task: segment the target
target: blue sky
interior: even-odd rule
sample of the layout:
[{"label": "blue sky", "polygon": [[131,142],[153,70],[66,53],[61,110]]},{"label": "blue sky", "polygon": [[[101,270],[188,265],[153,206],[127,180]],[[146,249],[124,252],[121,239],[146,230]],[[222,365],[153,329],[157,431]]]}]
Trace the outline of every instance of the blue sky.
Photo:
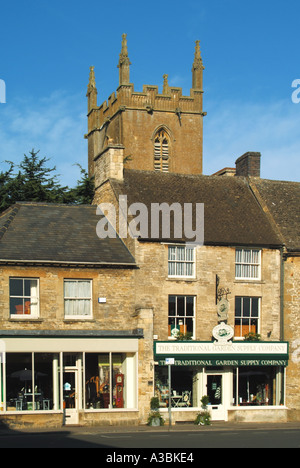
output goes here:
[{"label": "blue sky", "polygon": [[129,55],[132,64],[130,77],[137,91],[142,91],[143,84],[159,85],[162,90],[163,74],[168,73],[170,85],[183,87],[183,94],[189,95],[191,84],[191,70],[194,53],[194,41],[200,39],[204,66],[204,110],[208,113],[204,126],[204,174],[211,174],[226,166],[232,167],[238,157],[247,151],[260,151],[262,155],[262,178],[300,181],[300,104],[292,103],[292,82],[300,77],[300,4],[299,0],[246,0],[171,0],[144,2],[133,0],[90,1],[68,0],[16,0],[12,2],[0,2],[0,79],[6,83],[6,103],[0,103],[0,171],[8,167],[2,161],[11,160],[17,163],[33,148],[52,160],[49,164],[57,167],[61,182],[73,186],[80,175],[76,162],[87,168],[87,144],[83,137],[86,132],[86,91],[90,65],[95,66],[99,105],[118,87],[118,64],[122,34],[127,32]]}]

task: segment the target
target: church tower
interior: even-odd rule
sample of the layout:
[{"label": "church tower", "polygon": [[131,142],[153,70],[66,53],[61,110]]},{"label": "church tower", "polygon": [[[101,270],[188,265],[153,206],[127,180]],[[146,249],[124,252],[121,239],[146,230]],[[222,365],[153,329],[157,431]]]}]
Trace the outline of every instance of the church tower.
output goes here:
[{"label": "church tower", "polygon": [[127,169],[154,171],[188,174],[202,174],[203,142],[203,118],[206,114],[203,110],[203,65],[200,48],[200,41],[196,41],[195,54],[192,69],[192,87],[189,96],[182,96],[182,88],[170,86],[167,73],[163,75],[162,91],[160,95],[157,85],[143,85],[143,92],[136,92],[133,85],[130,81],[130,61],[128,53],[127,37],[125,33],[122,38],[122,45],[118,63],[119,73],[119,87],[108,99],[98,106],[97,101],[97,93],[94,67],[91,67],[87,93],[88,103],[88,132],[86,136],[88,141],[89,171],[90,176],[95,174],[95,163],[103,170],[107,164],[99,163],[99,159],[110,150],[114,151],[114,156],[118,162],[118,170],[109,174],[111,178],[118,175],[122,166]]}]

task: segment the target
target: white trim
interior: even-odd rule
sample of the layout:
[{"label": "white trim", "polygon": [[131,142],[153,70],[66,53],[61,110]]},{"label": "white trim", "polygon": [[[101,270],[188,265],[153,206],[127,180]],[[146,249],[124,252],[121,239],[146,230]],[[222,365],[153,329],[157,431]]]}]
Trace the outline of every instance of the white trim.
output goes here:
[{"label": "white trim", "polygon": [[[262,259],[262,249],[260,248],[246,247],[236,247],[235,252],[235,280],[239,280],[256,281],[261,281]],[[237,252],[238,250],[242,251],[242,255],[244,255],[244,251],[247,250],[253,251],[257,251],[259,256],[258,263],[248,263],[243,261],[239,262],[237,262]],[[238,264],[242,267],[247,266],[257,266],[258,268],[258,276],[256,277],[242,276],[237,276],[236,272]]]},{"label": "white trim", "polygon": [[[39,278],[28,277],[22,276],[23,277],[14,276],[10,276],[9,279],[9,309],[10,305],[11,299],[21,299],[25,302],[26,299],[30,299],[31,304],[31,299],[35,299],[37,302],[33,305],[36,306],[36,313],[24,314],[26,313],[20,314],[11,314],[11,311],[9,310],[9,319],[27,320],[36,319],[40,318],[40,294],[39,296],[40,285]],[[36,281],[37,283],[36,287],[37,291],[36,292],[36,296],[24,296],[26,295],[21,296],[11,295],[11,289],[10,284],[11,280],[23,280],[23,293],[25,293],[24,281]]]},{"label": "white trim", "polygon": [[[69,278],[64,278],[63,282],[63,286],[64,308],[64,319],[67,320],[89,320],[93,319],[93,282],[91,279]],[[89,297],[65,297],[65,284],[68,282],[77,282],[77,283],[82,281],[83,282],[89,283],[90,285]],[[67,315],[65,305],[66,301],[79,301],[81,300],[90,301],[90,308],[89,306],[90,311],[89,315]]]}]

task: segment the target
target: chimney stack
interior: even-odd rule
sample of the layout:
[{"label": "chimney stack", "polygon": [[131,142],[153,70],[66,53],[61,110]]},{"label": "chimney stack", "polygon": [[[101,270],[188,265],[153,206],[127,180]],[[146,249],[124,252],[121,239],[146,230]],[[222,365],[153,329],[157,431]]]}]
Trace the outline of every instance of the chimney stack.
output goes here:
[{"label": "chimney stack", "polygon": [[236,176],[253,177],[260,177],[260,167],[261,153],[257,152],[247,152],[236,160]]}]

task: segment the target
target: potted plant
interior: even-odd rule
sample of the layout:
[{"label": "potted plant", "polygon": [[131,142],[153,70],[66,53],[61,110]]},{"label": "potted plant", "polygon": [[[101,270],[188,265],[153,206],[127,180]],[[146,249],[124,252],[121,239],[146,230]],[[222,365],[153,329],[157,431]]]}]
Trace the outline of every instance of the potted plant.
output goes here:
[{"label": "potted plant", "polygon": [[202,426],[211,424],[211,414],[208,410],[207,407],[209,403],[209,397],[206,395],[204,395],[201,400],[202,410],[197,416],[195,421],[195,425],[202,425]]},{"label": "potted plant", "polygon": [[248,342],[257,342],[261,341],[261,335],[253,332],[250,332],[244,336],[244,340]]},{"label": "potted plant", "polygon": [[151,426],[160,426],[164,425],[164,420],[161,415],[159,411],[159,398],[157,397],[153,397],[151,398],[150,407],[151,411],[150,411],[147,424]]}]

